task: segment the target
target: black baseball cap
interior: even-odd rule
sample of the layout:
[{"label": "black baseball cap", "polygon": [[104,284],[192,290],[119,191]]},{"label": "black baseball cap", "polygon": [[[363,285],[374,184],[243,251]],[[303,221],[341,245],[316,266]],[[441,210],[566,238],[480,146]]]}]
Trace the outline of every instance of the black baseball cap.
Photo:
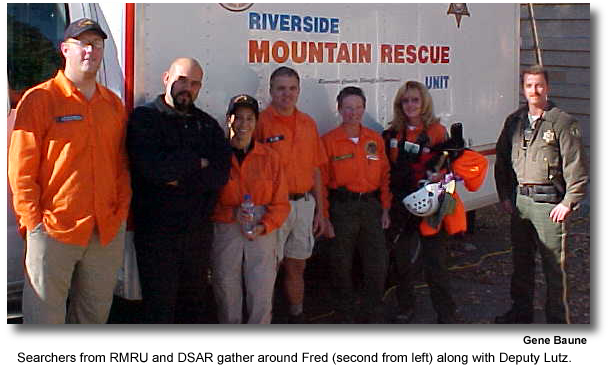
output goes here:
[{"label": "black baseball cap", "polygon": [[227,116],[231,115],[240,107],[247,107],[253,110],[257,118],[259,114],[259,105],[256,99],[248,95],[244,94],[240,94],[231,98],[227,112]]},{"label": "black baseball cap", "polygon": [[76,38],[86,31],[93,31],[98,33],[103,39],[107,39],[107,35],[102,29],[98,23],[90,19],[86,18],[82,18],[75,21],[68,25],[64,32],[64,40],[67,40],[69,38]]}]

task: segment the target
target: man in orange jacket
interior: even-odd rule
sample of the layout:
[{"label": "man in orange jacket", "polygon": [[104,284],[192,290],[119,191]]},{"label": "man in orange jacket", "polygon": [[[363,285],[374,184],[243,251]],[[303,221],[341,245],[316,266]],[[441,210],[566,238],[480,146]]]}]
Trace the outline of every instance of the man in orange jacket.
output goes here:
[{"label": "man in orange jacket", "polygon": [[[96,74],[102,60],[106,34],[97,23],[89,19],[79,19],[66,28],[60,50],[66,61],[65,69],[48,81],[29,90],[19,103],[9,151],[9,180],[13,194],[14,207],[21,227],[27,231],[25,266],[26,277],[23,294],[24,323],[105,323],[109,314],[118,269],[122,262],[125,226],[131,195],[130,183],[125,146],[125,112],[121,100],[113,93],[96,82]],[[66,318],[66,302],[69,294],[70,302]]]},{"label": "man in orange jacket", "polygon": [[310,116],[298,110],[296,106],[300,90],[300,78],[295,70],[284,66],[276,69],[270,77],[270,85],[271,105],[261,112],[255,134],[256,139],[279,152],[287,181],[291,208],[288,220],[278,229],[278,234],[285,274],[284,286],[289,306],[289,323],[303,323],[305,319],[303,313],[304,289],[304,272],[307,260],[312,254],[314,243],[314,234],[324,234],[325,224],[322,196],[323,191],[320,168],[326,160],[315,122]]}]

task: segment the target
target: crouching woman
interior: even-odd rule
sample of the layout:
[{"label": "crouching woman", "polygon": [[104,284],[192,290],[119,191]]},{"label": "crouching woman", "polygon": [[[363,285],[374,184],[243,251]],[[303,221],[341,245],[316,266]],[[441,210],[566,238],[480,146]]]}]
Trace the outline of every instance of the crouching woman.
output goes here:
[{"label": "crouching woman", "polygon": [[[272,297],[278,262],[278,242],[275,232],[286,219],[290,209],[288,197],[287,183],[282,170],[278,153],[261,143],[252,140],[259,112],[259,106],[255,99],[247,95],[238,95],[231,99],[227,114],[227,119],[231,135],[232,158],[229,182],[221,190],[213,218],[215,225],[215,240],[212,248],[213,288],[218,310],[219,323],[240,324],[243,320],[243,298],[245,295],[247,310],[247,324],[267,324],[271,323]],[[241,206],[247,194],[256,207],[253,217]],[[255,223],[251,231],[245,231],[243,225],[251,220]]]}]

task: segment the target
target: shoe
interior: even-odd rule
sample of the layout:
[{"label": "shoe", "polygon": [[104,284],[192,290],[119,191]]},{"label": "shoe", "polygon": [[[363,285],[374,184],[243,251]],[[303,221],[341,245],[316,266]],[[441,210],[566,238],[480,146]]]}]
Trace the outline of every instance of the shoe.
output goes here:
[{"label": "shoe", "polygon": [[511,310],[504,314],[495,318],[495,324],[529,324],[533,323],[533,313],[526,313],[512,308]]},{"label": "shoe", "polygon": [[303,313],[301,313],[297,315],[289,315],[288,318],[288,324],[306,324],[306,320]]},{"label": "shoe", "polygon": [[399,312],[393,319],[395,323],[400,324],[406,324],[410,323],[413,319],[415,315],[415,311],[414,308],[407,308],[409,309],[404,309]]}]

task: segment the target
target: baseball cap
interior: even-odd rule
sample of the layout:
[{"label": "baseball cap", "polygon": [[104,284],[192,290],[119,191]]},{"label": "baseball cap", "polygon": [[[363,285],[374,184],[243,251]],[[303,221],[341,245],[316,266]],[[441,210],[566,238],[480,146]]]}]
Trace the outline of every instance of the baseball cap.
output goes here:
[{"label": "baseball cap", "polygon": [[228,109],[227,114],[228,116],[232,114],[240,107],[247,107],[253,110],[257,118],[259,114],[259,105],[256,99],[248,95],[244,94],[240,94],[231,98]]},{"label": "baseball cap", "polygon": [[68,25],[64,32],[64,40],[71,38],[76,38],[86,31],[93,31],[98,33],[103,39],[107,39],[107,35],[102,29],[98,23],[90,19],[86,18],[82,18],[75,21]]}]

